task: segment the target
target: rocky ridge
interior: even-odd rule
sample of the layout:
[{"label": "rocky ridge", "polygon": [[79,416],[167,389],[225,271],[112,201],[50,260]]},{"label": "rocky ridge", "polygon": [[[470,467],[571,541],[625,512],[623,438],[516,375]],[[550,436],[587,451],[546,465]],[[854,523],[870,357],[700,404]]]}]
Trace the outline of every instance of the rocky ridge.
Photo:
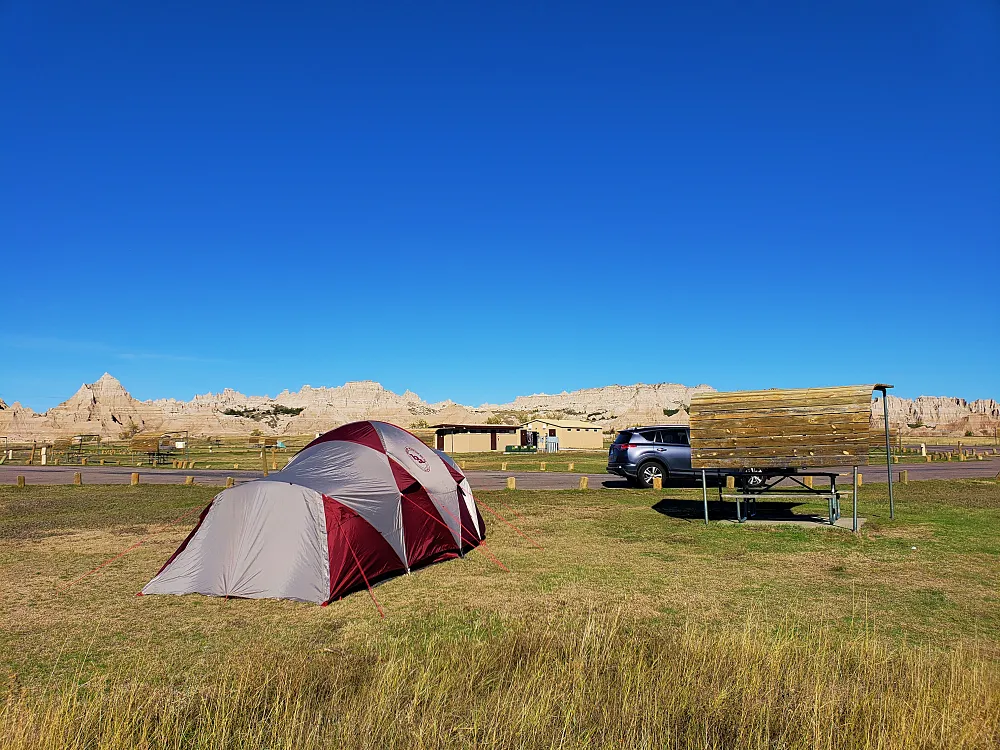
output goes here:
[{"label": "rocky ridge", "polygon": [[[303,386],[298,392],[285,390],[274,397],[245,395],[232,389],[198,395],[191,400],[161,399],[142,401],[134,398],[117,379],[106,373],[94,383],[82,385],[72,397],[41,415],[15,401],[11,406],[0,400],[0,435],[16,441],[47,440],[81,434],[99,434],[105,439],[124,439],[138,433],[162,433],[186,430],[193,436],[247,435],[255,431],[270,435],[312,434],[358,419],[379,419],[407,426],[440,423],[495,423],[518,424],[534,416],[581,419],[609,428],[660,422],[687,423],[687,408],[693,394],[715,390],[707,385],[689,386],[667,383],[606,386],[562,393],[521,396],[506,404],[484,404],[475,408],[448,401],[428,403],[410,390],[398,395],[373,381],[357,381],[334,387]],[[890,423],[911,434],[991,434],[1000,422],[1000,406],[993,399],[968,402],[959,398],[923,397],[911,400],[889,396]],[[882,412],[881,400],[873,401],[873,419],[880,424]]]}]

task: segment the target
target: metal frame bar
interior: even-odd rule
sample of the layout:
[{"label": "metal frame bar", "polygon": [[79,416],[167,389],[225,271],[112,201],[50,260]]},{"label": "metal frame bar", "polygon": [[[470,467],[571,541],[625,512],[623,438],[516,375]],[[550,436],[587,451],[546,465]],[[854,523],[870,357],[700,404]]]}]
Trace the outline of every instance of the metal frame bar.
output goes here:
[{"label": "metal frame bar", "polygon": [[882,385],[877,388],[882,393],[884,421],[885,440],[887,459],[887,477],[890,513],[890,519],[894,519],[894,504],[892,480],[892,463],[890,433],[887,398],[887,389],[893,386]]}]

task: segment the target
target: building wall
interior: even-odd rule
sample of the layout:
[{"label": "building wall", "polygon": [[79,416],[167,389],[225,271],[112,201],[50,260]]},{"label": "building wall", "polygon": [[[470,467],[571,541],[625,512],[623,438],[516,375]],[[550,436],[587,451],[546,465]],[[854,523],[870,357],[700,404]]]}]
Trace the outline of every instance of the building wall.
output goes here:
[{"label": "building wall", "polygon": [[603,450],[603,438],[602,429],[598,426],[591,428],[575,428],[559,427],[540,421],[531,421],[525,427],[526,429],[539,432],[540,445],[549,434],[549,430],[554,429],[559,442],[560,450]]},{"label": "building wall", "polygon": [[[444,451],[449,454],[458,453],[491,452],[491,436],[489,432],[466,432],[462,433],[446,434],[444,438]],[[502,452],[507,445],[519,444],[519,433],[497,433],[497,451]]]}]

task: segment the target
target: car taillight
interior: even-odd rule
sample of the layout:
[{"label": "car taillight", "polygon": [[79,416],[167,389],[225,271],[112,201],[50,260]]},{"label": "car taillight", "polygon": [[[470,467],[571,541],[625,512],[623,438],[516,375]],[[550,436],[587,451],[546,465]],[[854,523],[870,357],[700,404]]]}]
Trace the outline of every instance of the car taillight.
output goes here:
[{"label": "car taillight", "polygon": [[626,451],[631,448],[638,447],[638,444],[619,444],[615,447],[619,450]]}]

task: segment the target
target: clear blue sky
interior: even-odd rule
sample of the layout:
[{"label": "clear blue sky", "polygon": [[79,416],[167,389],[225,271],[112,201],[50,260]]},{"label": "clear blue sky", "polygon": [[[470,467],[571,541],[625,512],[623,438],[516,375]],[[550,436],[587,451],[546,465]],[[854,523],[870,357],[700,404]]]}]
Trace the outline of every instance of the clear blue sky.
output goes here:
[{"label": "clear blue sky", "polygon": [[474,404],[535,392],[640,382],[708,383],[720,389],[811,386],[883,380],[897,384],[897,394],[1000,398],[1000,5],[993,0],[865,2],[533,3],[298,3],[7,2],[0,3],[0,397],[43,410],[110,370],[139,398],[191,395],[228,386],[253,394],[372,378],[394,390]]}]

